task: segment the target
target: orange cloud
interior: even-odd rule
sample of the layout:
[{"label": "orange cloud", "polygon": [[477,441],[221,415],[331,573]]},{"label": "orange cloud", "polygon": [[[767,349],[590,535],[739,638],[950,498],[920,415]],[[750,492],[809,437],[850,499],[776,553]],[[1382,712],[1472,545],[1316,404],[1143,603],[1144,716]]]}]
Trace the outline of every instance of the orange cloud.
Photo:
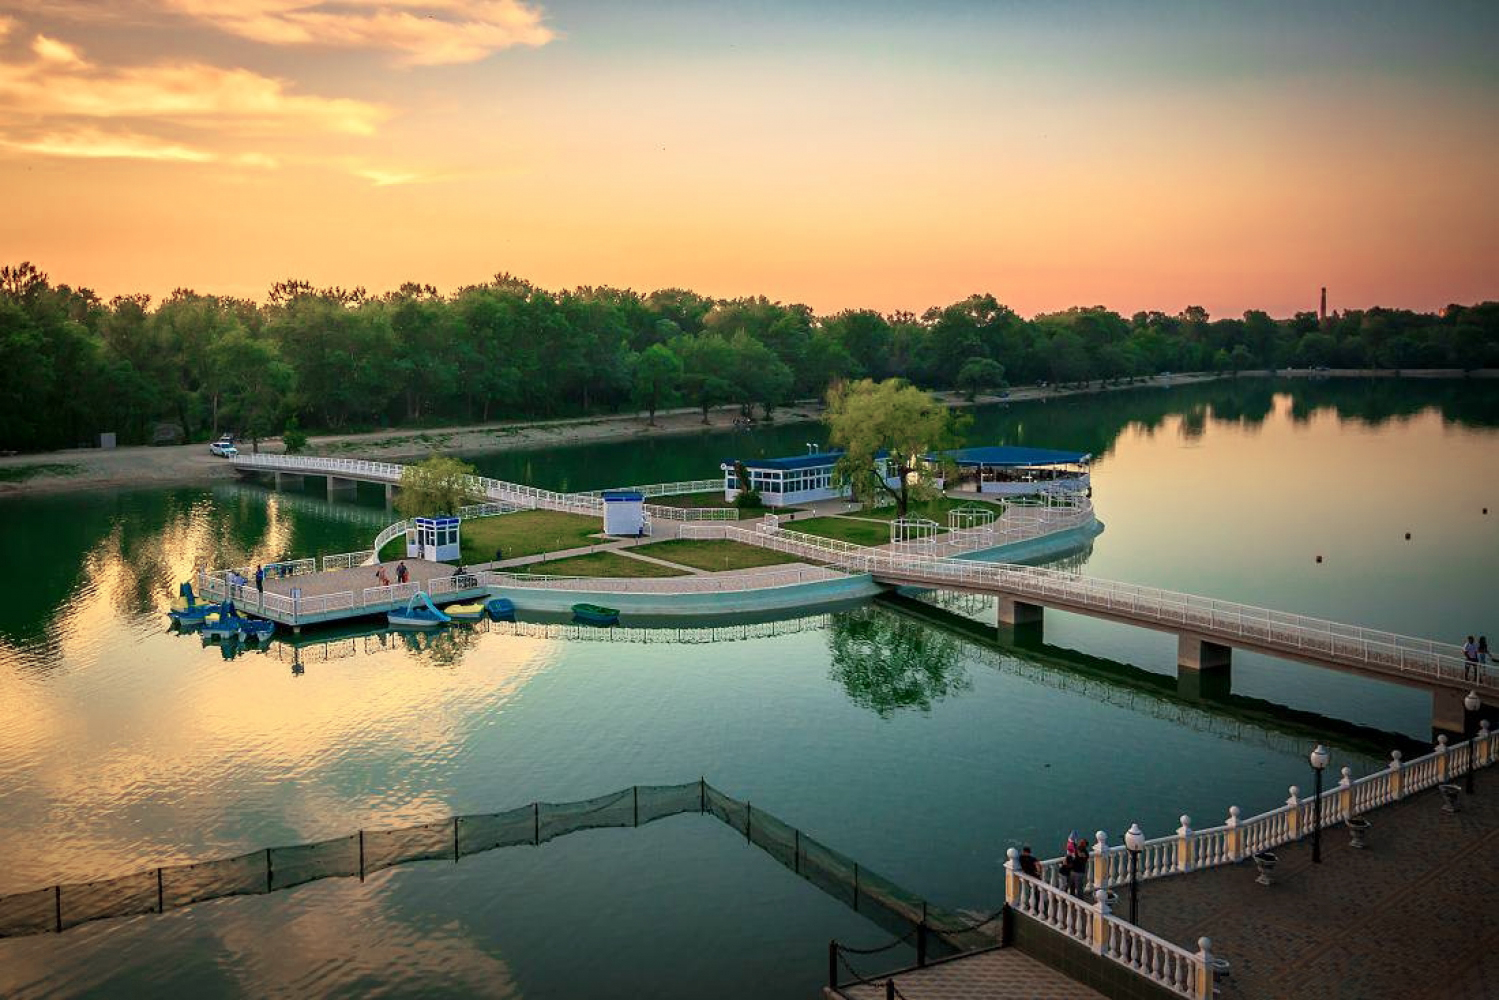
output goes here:
[{"label": "orange cloud", "polygon": [[0,64],[0,125],[5,119],[68,116],[91,118],[145,118],[191,124],[209,124],[232,120],[237,126],[255,125],[283,130],[317,130],[369,135],[390,115],[386,108],[359,100],[290,94],[286,82],[243,69],[225,69],[199,63],[169,63],[108,69],[89,64],[72,46],[38,35],[32,46],[38,58],[29,64]]},{"label": "orange cloud", "polygon": [[0,138],[0,145],[23,152],[41,155],[88,159],[133,159],[187,163],[217,163],[273,169],[279,163],[274,157],[259,153],[223,154],[154,137],[130,133],[110,133],[90,128],[68,131],[52,131],[33,137],[16,139]]},{"label": "orange cloud", "polygon": [[392,51],[407,65],[435,65],[474,62],[500,50],[519,45],[539,47],[555,39],[555,33],[544,24],[541,9],[516,0],[337,0],[331,3],[310,3],[303,0],[167,0],[170,7],[222,30],[271,45],[307,45]]}]

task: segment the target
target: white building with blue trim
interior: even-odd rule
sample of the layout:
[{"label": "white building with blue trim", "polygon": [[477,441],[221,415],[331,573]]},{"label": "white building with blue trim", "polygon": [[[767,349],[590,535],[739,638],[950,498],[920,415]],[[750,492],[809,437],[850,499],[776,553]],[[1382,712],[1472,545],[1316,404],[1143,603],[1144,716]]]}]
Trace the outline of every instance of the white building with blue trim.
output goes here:
[{"label": "white building with blue trim", "polygon": [[[765,507],[780,507],[850,496],[848,486],[836,487],[833,481],[833,468],[844,453],[838,450],[778,458],[730,459],[722,463],[725,501],[732,502],[740,492],[738,466],[742,464],[750,479],[750,487],[759,492]],[[876,459],[877,467],[891,485],[895,485],[894,477],[888,476],[887,459],[882,452]]]}]

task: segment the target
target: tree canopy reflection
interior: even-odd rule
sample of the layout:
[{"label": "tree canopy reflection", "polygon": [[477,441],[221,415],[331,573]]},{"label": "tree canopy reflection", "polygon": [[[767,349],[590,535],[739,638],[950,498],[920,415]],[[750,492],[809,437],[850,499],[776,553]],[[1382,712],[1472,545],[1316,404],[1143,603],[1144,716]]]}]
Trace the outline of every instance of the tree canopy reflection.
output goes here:
[{"label": "tree canopy reflection", "polygon": [[960,658],[961,642],[955,637],[932,630],[915,621],[899,618],[872,608],[863,608],[833,616],[829,637],[831,659],[830,676],[843,686],[852,702],[887,718],[899,709],[916,708],[926,713],[937,701],[972,688],[972,683]]}]

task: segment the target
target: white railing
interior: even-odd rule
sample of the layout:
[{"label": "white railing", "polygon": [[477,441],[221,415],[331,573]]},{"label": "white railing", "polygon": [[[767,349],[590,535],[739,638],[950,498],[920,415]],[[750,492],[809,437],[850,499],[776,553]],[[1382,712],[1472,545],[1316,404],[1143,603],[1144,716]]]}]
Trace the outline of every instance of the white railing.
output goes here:
[{"label": "white railing", "polygon": [[590,491],[577,494],[581,496],[602,497],[605,492],[629,491],[641,493],[643,497],[670,496],[714,491],[721,492],[724,488],[724,479],[720,477],[715,479],[705,479],[632,486],[615,489]]},{"label": "white railing", "polygon": [[378,550],[364,550],[324,556],[322,560],[322,571],[326,572],[336,570],[341,570],[360,566],[372,561]]},{"label": "white railing", "polygon": [[[1272,651],[1340,661],[1344,665],[1363,665],[1377,671],[1469,687],[1499,695],[1499,683],[1492,677],[1472,682],[1472,665],[1466,663],[1455,646],[1321,619],[1139,585],[1097,579],[1070,572],[1006,563],[994,563],[857,546],[762,523],[759,533],[725,534],[748,543],[833,561],[851,572],[872,573],[887,581],[935,588],[954,587],[1049,601],[1061,609],[1103,612],[1134,620],[1183,628],[1210,639],[1221,638]],[[1033,526],[1040,533],[1068,526],[1080,515],[1075,510],[1059,522],[1041,514]]]},{"label": "white railing", "polygon": [[1104,901],[1089,903],[1044,880],[1025,875],[1012,858],[1007,867],[1007,903],[1014,910],[1085,946],[1098,955],[1124,966],[1180,996],[1188,998],[1206,998],[1211,996],[1211,975],[1207,973],[1208,963],[1207,939],[1201,939],[1199,953],[1193,953],[1114,916]]},{"label": "white railing", "polygon": [[[1247,819],[1240,819],[1238,806],[1231,807],[1226,823],[1209,829],[1192,830],[1189,818],[1183,815],[1181,827],[1173,834],[1144,841],[1136,863],[1136,876],[1143,881],[1192,870],[1231,864],[1305,837],[1318,821],[1316,795],[1302,795],[1294,785],[1287,803]],[[1473,770],[1492,766],[1499,757],[1499,737],[1484,720],[1477,737],[1451,747],[1443,735],[1431,753],[1406,763],[1398,750],[1392,753],[1389,767],[1355,780],[1349,768],[1343,768],[1340,780],[1321,794],[1320,822],[1323,827],[1332,826],[1466,774],[1471,756]],[[1100,833],[1090,860],[1089,889],[1112,888],[1129,883],[1129,853],[1123,845],[1109,845]],[[1044,879],[1060,884],[1061,857],[1040,862]]]},{"label": "white railing", "polygon": [[745,591],[842,578],[843,574],[814,567],[797,567],[721,575],[693,575],[665,578],[616,578],[536,575],[514,572],[480,571],[476,575],[483,585],[500,588],[541,589],[622,594],[694,594]]},{"label": "white railing", "polygon": [[370,561],[371,563],[379,559],[379,554],[385,545],[396,538],[405,535],[411,523],[409,520],[402,520],[389,525],[378,534],[372,544],[373,555]]},{"label": "white railing", "polygon": [[[401,464],[341,458],[260,454],[236,457],[230,461],[237,468],[335,476],[398,485],[407,466]],[[494,502],[499,502],[525,508],[542,508],[596,515],[602,515],[603,502],[600,498],[579,494],[565,494],[485,477],[468,476],[464,478],[467,492]]]},{"label": "white railing", "polygon": [[740,516],[740,510],[731,507],[715,508],[682,508],[652,504],[646,504],[643,509],[652,516],[665,520],[689,522],[704,521],[737,521]]}]

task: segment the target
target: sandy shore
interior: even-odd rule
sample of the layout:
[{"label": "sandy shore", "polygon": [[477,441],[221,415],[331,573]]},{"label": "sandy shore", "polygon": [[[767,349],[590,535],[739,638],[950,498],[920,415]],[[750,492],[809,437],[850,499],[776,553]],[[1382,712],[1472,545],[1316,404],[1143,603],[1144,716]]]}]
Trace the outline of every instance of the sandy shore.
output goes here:
[{"label": "sandy shore", "polygon": [[[731,429],[739,408],[725,407],[710,411],[710,423],[704,426],[699,409],[659,410],[655,427],[648,424],[643,414],[585,417],[551,421],[536,421],[314,437],[309,443],[308,453],[388,460],[420,459],[436,451],[464,454],[557,447],[597,442]],[[83,490],[196,484],[234,476],[227,461],[210,455],[205,443],[178,446],[83,449],[0,457],[0,477],[8,469],[32,471],[26,467],[53,467],[14,481],[0,480],[0,497]],[[985,394],[972,403],[955,393],[937,394],[953,407],[1053,398],[1133,388],[1129,386],[1093,387],[1088,389],[1016,388],[1005,398]],[[820,403],[804,402],[775,410],[776,425],[819,420],[823,409]],[[1390,376],[1393,372],[1357,371],[1316,372],[1282,371],[1279,376],[1359,377]],[[1215,373],[1174,375],[1145,384],[1183,385],[1226,377]],[[1460,371],[1407,373],[1413,377],[1461,377]],[[261,451],[281,452],[279,438],[261,442]],[[1499,376],[1499,372],[1482,372],[1483,377]]]}]

